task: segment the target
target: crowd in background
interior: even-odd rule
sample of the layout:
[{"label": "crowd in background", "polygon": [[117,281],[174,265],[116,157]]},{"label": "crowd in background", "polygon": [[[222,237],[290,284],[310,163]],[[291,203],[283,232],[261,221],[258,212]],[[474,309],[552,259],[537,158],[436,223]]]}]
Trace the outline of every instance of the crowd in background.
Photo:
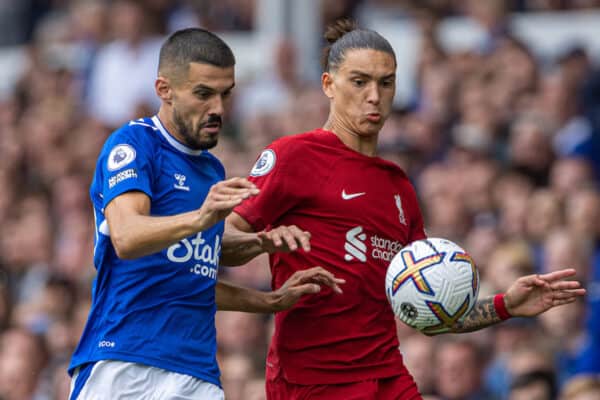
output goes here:
[{"label": "crowd in background", "polygon": [[[340,16],[360,17],[361,7],[393,8],[401,15],[418,20],[421,36],[413,100],[396,108],[380,134],[380,155],[401,165],[416,185],[429,236],[449,238],[464,246],[474,258],[481,274],[480,297],[503,291],[520,275],[549,272],[566,266],[576,268],[589,293],[583,301],[549,311],[536,319],[515,319],[473,334],[426,337],[400,323],[398,327],[402,353],[421,390],[430,399],[533,400],[532,391],[547,391],[549,399],[579,400],[600,398],[600,319],[600,274],[600,64],[582,47],[574,47],[554,60],[538,60],[521,40],[511,33],[509,11],[560,10],[600,6],[599,0],[449,1],[322,1],[324,24]],[[9,37],[26,48],[26,65],[14,87],[0,99],[0,400],[67,400],[70,380],[65,370],[88,315],[92,277],[93,219],[88,190],[99,149],[112,130],[130,119],[154,114],[158,104],[153,87],[158,50],[166,32],[191,24],[219,31],[253,29],[254,0],[187,1],[119,0],[108,2],[79,0],[31,1],[13,1],[28,8],[0,9],[0,20],[15,20]],[[270,74],[236,84],[230,116],[215,152],[231,176],[245,176],[263,147],[278,137],[323,126],[329,105],[317,82],[300,81],[294,67],[295,47],[289,40],[282,40],[274,51],[276,69]],[[272,328],[270,316],[220,311],[216,316],[222,381],[228,400],[264,400],[264,359]],[[488,31],[487,40],[475,51],[447,52],[439,43],[436,27],[443,16],[460,14],[470,16]],[[270,287],[268,260],[264,255],[239,268],[221,269],[221,278],[268,291]]]}]

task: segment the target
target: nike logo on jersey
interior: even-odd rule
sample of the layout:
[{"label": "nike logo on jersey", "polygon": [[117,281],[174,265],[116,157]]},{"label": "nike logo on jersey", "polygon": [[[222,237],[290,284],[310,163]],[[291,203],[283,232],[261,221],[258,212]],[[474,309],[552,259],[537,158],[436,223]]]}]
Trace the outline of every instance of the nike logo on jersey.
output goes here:
[{"label": "nike logo on jersey", "polygon": [[349,200],[366,194],[366,192],[354,193],[349,194],[345,192],[345,188],[342,192],[342,199],[345,200]]}]

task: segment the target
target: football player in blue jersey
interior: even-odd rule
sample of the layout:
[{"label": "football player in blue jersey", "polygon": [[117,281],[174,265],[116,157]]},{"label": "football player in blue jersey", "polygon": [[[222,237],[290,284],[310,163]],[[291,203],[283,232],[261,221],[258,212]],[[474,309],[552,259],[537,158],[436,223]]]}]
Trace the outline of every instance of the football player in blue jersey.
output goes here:
[{"label": "football player in blue jersey", "polygon": [[224,219],[233,208],[251,196],[259,195],[258,189],[244,177],[224,180],[225,172],[220,161],[206,150],[216,146],[226,103],[234,86],[234,57],[229,47],[216,35],[201,29],[187,29],[173,33],[161,47],[155,90],[162,102],[158,115],[129,122],[109,136],[100,154],[90,191],[94,209],[96,229],[94,259],[97,275],[93,285],[92,304],[88,320],[68,370],[73,375],[70,399],[223,399],[216,356],[217,345],[214,318],[217,309],[256,312],[273,312],[291,307],[301,296],[318,292],[322,284],[338,290],[341,280],[319,267],[295,273],[277,292],[261,292],[216,281],[220,257],[244,248],[262,246],[269,249],[293,250],[296,242],[306,247],[309,236],[293,227],[281,227],[273,234],[240,234],[228,237],[223,243]]}]

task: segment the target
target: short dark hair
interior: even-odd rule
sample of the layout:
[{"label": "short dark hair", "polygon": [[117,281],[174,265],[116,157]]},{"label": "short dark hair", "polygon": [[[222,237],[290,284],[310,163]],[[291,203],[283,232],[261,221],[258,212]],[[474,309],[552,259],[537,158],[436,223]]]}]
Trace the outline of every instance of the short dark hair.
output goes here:
[{"label": "short dark hair", "polygon": [[372,49],[382,51],[392,55],[396,64],[396,58],[394,50],[388,41],[378,33],[372,30],[364,29],[359,29],[354,21],[347,19],[340,19],[327,27],[324,37],[329,44],[323,50],[322,63],[323,71],[327,72],[331,70],[335,70],[344,59],[346,51],[352,49]]},{"label": "short dark hair", "polygon": [[235,64],[235,58],[230,48],[221,38],[209,31],[199,28],[187,28],[175,32],[169,36],[163,44],[160,51],[158,70],[160,75],[168,71],[176,74],[181,71],[187,71],[190,62],[202,63],[224,68],[234,66]]},{"label": "short dark hair", "polygon": [[529,372],[524,373],[513,378],[510,387],[510,391],[518,390],[539,382],[545,385],[548,389],[551,399],[555,399],[557,394],[557,387],[556,378],[555,374],[551,371],[545,370],[534,370]]}]

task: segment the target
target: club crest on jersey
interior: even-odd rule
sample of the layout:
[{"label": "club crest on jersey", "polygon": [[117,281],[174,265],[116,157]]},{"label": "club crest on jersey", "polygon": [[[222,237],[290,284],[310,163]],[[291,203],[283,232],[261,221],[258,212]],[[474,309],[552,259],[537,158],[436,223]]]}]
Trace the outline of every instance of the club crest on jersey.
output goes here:
[{"label": "club crest on jersey", "polygon": [[136,157],[136,153],[133,147],[127,144],[121,144],[114,146],[108,157],[107,165],[108,171],[115,171],[119,169],[132,162]]},{"label": "club crest on jersey", "polygon": [[408,225],[407,224],[402,206],[402,203],[401,198],[399,194],[397,194],[393,197],[395,198],[395,203],[399,213],[399,220],[401,224],[406,225]]},{"label": "club crest on jersey", "polygon": [[258,159],[255,164],[250,173],[250,176],[255,176],[253,177],[261,176],[265,175],[271,171],[274,166],[276,161],[276,157],[275,153],[272,149],[268,149],[263,151]]}]

